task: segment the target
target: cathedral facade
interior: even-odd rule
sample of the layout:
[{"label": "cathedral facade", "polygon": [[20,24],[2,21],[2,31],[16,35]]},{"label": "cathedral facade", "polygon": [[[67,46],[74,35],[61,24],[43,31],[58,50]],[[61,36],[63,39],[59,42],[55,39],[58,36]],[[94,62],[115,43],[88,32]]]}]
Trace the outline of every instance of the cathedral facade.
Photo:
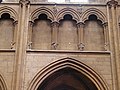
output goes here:
[{"label": "cathedral facade", "polygon": [[78,1],[78,2],[67,0],[59,2],[43,0],[22,0],[18,1],[12,0],[7,0],[0,3],[0,90],[120,90],[120,37],[120,1],[110,0],[100,0]]}]

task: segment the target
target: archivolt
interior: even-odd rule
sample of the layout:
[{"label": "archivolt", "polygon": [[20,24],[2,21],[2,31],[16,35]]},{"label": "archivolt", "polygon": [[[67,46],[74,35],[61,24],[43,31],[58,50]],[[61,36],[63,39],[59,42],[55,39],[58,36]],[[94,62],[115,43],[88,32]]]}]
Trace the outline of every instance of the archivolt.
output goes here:
[{"label": "archivolt", "polygon": [[10,18],[14,19],[14,21],[17,21],[18,20],[18,16],[16,11],[10,7],[6,6],[2,7],[0,9],[0,17],[1,19],[1,15],[5,13],[6,13],[10,14]]},{"label": "archivolt", "polygon": [[33,20],[38,19],[39,15],[42,14],[46,14],[49,20],[50,19],[52,22],[54,20],[54,16],[53,12],[49,9],[45,7],[41,7],[37,9],[31,13],[30,17],[30,21],[35,21]]},{"label": "archivolt", "polygon": [[99,90],[109,90],[106,84],[100,76],[92,69],[90,67],[79,61],[71,58],[63,58],[65,59],[61,59],[54,62],[50,64],[43,69],[39,72],[37,74],[32,80],[32,82],[31,82],[29,87],[28,90],[37,90],[38,86],[50,75],[55,72],[64,68],[71,68],[78,71],[79,72],[80,72],[87,77],[95,84],[98,89]]},{"label": "archivolt", "polygon": [[78,12],[71,8],[65,8],[63,9],[58,12],[56,17],[57,21],[61,21],[59,20],[63,19],[63,17],[67,14],[71,15],[75,21],[76,20],[78,22],[79,22],[79,18],[80,18],[78,13],[76,13]]},{"label": "archivolt", "polygon": [[7,87],[3,78],[1,74],[0,75],[0,88],[3,90],[7,90]]},{"label": "archivolt", "polygon": [[106,17],[103,12],[98,9],[94,8],[89,8],[91,9],[87,9],[82,15],[82,17],[81,17],[83,22],[86,22],[84,21],[88,20],[89,16],[94,14],[95,15],[96,15],[98,20],[102,21],[102,23],[105,23],[107,19],[106,18]]}]

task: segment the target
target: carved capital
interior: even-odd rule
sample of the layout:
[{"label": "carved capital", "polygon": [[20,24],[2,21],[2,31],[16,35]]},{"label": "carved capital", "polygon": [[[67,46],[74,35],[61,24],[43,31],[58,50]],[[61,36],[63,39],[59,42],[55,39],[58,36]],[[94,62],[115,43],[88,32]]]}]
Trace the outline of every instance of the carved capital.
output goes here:
[{"label": "carved capital", "polygon": [[54,14],[57,14],[58,11],[56,5],[54,5],[53,10]]},{"label": "carved capital", "polygon": [[77,9],[77,11],[80,15],[81,13],[82,15],[83,9],[80,5]]},{"label": "carved capital", "polygon": [[20,0],[19,2],[23,7],[23,5],[26,6],[30,4],[30,1],[28,0]]},{"label": "carved capital", "polygon": [[59,26],[59,22],[55,21],[51,23],[51,26],[54,27],[58,27]]},{"label": "carved capital", "polygon": [[28,49],[32,49],[32,42],[28,42],[27,47],[28,45]]},{"label": "carved capital", "polygon": [[105,51],[108,51],[109,49],[109,43],[105,43],[104,46]]},{"label": "carved capital", "polygon": [[119,28],[120,26],[120,21],[119,23]]},{"label": "carved capital", "polygon": [[52,41],[51,47],[52,45],[52,49],[56,50],[58,45],[57,43],[53,42]]},{"label": "carved capital", "polygon": [[102,27],[107,27],[108,25],[108,23],[106,22],[102,24],[104,26]]},{"label": "carved capital", "polygon": [[78,28],[82,27],[83,28],[85,24],[86,23],[80,22],[76,24],[78,25],[77,26]]},{"label": "carved capital", "polygon": [[18,23],[18,21],[14,21],[13,24],[15,27]]},{"label": "carved capital", "polygon": [[34,22],[30,21],[29,22],[30,27],[33,27]]},{"label": "carved capital", "polygon": [[14,49],[15,47],[16,42],[11,42],[11,49]]},{"label": "carved capital", "polygon": [[78,49],[81,51],[83,51],[85,46],[83,43],[79,43],[81,44],[78,44]]},{"label": "carved capital", "polygon": [[110,0],[112,1],[108,1],[107,4],[109,7],[116,7],[118,4],[119,3],[115,0]]}]

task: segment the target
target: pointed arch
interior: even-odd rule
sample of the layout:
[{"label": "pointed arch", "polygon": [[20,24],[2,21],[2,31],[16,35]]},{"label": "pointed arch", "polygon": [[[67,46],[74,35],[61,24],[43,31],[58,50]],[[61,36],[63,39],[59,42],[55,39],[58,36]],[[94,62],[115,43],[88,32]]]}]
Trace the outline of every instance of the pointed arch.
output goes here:
[{"label": "pointed arch", "polygon": [[69,8],[65,8],[63,9],[58,12],[56,17],[57,21],[59,21],[64,18],[65,15],[68,14],[72,16],[73,20],[77,21],[78,23],[80,19],[79,13],[78,15],[77,11],[73,10],[75,9]]},{"label": "pointed arch", "polygon": [[1,7],[0,10],[0,17],[1,19],[1,15],[5,13],[6,13],[10,14],[10,18],[11,18],[15,21],[19,20],[18,19],[18,15],[16,11],[12,8],[7,6],[3,6],[5,7]]},{"label": "pointed arch", "polygon": [[48,76],[57,71],[65,68],[71,68],[81,73],[91,80],[98,89],[99,90],[109,90],[108,87],[101,77],[91,68],[83,63],[75,59],[69,58],[63,58],[65,59],[61,59],[54,62],[50,64],[44,68],[39,72],[37,74],[32,80],[32,82],[31,82],[29,87],[28,90],[37,90],[37,89],[39,86]]},{"label": "pointed arch", "polygon": [[83,22],[84,22],[89,19],[89,16],[92,15],[96,15],[98,20],[102,21],[102,23],[104,23],[108,20],[107,19],[103,12],[98,9],[94,8],[89,8],[91,9],[87,9],[82,15],[82,17],[81,17]]},{"label": "pointed arch", "polygon": [[53,10],[48,9],[50,8],[43,7],[41,7],[37,9],[31,13],[30,17],[30,21],[34,22],[35,19],[38,19],[39,15],[42,14],[46,14],[48,19],[50,19],[52,22],[54,19],[54,15],[52,11]]},{"label": "pointed arch", "polygon": [[5,82],[1,74],[0,75],[0,89],[5,90],[7,90],[7,87]]}]

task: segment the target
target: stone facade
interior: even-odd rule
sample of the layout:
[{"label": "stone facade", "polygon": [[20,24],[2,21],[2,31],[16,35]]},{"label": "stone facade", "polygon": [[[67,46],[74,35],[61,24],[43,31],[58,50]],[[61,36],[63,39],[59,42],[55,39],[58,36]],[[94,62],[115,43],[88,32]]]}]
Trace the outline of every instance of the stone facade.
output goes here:
[{"label": "stone facade", "polygon": [[[3,1],[0,5],[0,90],[56,90],[56,88],[59,90],[64,90],[66,87],[71,90],[74,90],[72,87],[67,87],[72,85],[77,88],[75,90],[82,89],[83,90],[99,90],[120,90],[120,57],[119,53],[120,41],[120,29],[119,25],[120,21],[120,8],[119,1],[115,1],[113,0],[109,1],[99,0],[94,1],[92,0],[87,3],[71,3],[70,1],[66,1],[66,3],[54,3],[45,1],[35,0],[30,1],[24,0],[17,1],[11,0],[13,1]],[[64,81],[64,87],[59,86],[60,82],[61,84],[60,79]],[[81,79],[87,84],[83,84],[82,81],[77,80],[76,77]],[[70,75],[65,73],[69,71]],[[63,76],[59,77],[62,72]],[[75,84],[71,82],[79,82]],[[56,79],[52,78],[55,77]]]}]

